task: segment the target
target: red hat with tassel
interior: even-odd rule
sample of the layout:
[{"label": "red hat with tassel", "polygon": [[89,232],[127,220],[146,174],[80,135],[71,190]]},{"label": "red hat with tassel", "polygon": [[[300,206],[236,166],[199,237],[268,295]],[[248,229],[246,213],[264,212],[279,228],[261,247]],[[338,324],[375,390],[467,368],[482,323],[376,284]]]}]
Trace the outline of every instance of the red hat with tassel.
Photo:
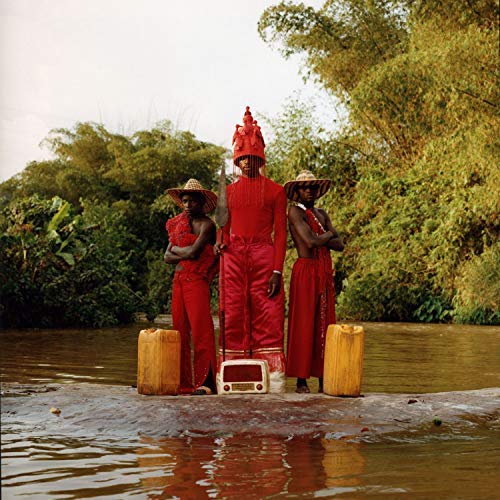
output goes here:
[{"label": "red hat with tassel", "polygon": [[243,119],[243,125],[236,124],[236,129],[233,135],[232,146],[233,144],[233,160],[235,165],[238,165],[239,160],[244,157],[248,157],[253,156],[261,159],[263,165],[265,162],[265,152],[264,154],[265,143],[262,134],[261,129],[256,120],[254,120],[251,114],[249,106],[246,106],[246,110]]}]

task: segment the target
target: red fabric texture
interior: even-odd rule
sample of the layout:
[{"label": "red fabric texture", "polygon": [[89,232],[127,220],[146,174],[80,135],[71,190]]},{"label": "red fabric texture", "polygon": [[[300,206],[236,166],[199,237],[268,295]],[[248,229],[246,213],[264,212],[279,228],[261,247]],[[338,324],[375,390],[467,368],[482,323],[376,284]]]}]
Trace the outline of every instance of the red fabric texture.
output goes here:
[{"label": "red fabric texture", "polygon": [[[213,322],[210,309],[210,293],[208,281],[198,276],[183,272],[176,272],[174,276],[172,298],[172,310],[173,328],[181,333],[181,393],[190,392],[203,384],[211,367],[214,378],[216,371],[215,339]],[[193,344],[193,353],[194,379],[191,363],[191,339]],[[215,378],[212,383],[215,385]]]},{"label": "red fabric texture", "polygon": [[221,261],[220,282],[220,312],[224,310],[226,360],[246,358],[267,359],[271,371],[285,373],[285,360],[283,347],[284,341],[284,291],[282,286],[279,294],[271,299],[267,297],[269,282],[273,270],[282,271],[286,248],[287,227],[286,208],[287,202],[283,187],[260,174],[257,178],[242,177],[236,182],[227,187],[229,218],[224,230],[224,241],[228,246]]},{"label": "red fabric texture", "polygon": [[[211,367],[215,386],[216,360],[214,327],[210,309],[210,294],[209,285],[215,259],[212,245],[206,245],[199,258],[194,260],[186,259],[181,261],[183,271],[176,271],[174,275],[172,294],[172,312],[173,328],[181,333],[181,393],[188,393],[202,385],[206,378]],[[192,231],[188,215],[184,212],[166,222],[166,226],[169,236],[169,241],[174,245],[182,247],[192,245],[198,237]],[[194,380],[191,358],[191,339],[193,347]]]},{"label": "red fabric texture", "polygon": [[271,271],[276,270],[282,272],[286,249],[287,227],[287,220],[286,213],[287,201],[284,188],[266,177],[260,175],[256,178],[241,177],[237,182],[227,186],[227,195],[229,214],[228,222],[224,227],[224,241],[228,243],[230,234],[241,237],[248,241],[258,242],[262,241],[273,242],[273,262]]},{"label": "red fabric texture", "polygon": [[[323,376],[325,339],[328,326],[335,323],[335,292],[333,279],[334,273],[329,249],[324,247],[314,249],[314,258],[298,258],[293,267],[290,285],[288,327],[287,376],[305,378]],[[322,234],[326,231],[309,208],[306,212],[307,221],[313,231],[318,235]]]},{"label": "red fabric texture", "polygon": [[[198,237],[192,230],[189,217],[186,212],[185,211],[173,218],[168,220],[166,224],[166,229],[169,235],[169,242],[175,246],[184,247],[192,245]],[[186,259],[182,261],[182,267],[184,272],[196,274],[203,277],[213,277],[213,269],[216,259],[212,245],[207,244],[197,259]]]},{"label": "red fabric texture", "polygon": [[272,371],[284,372],[285,362],[283,349],[284,337],[284,291],[282,286],[279,294],[271,299],[267,297],[269,279],[272,273],[274,261],[274,250],[271,240],[249,241],[232,234],[230,241],[221,261],[223,265],[220,276],[220,285],[224,291],[219,309],[224,312],[226,360],[248,358],[267,359]]},{"label": "red fabric texture", "polygon": [[233,150],[233,157],[234,161],[243,156],[249,155],[256,156],[265,160],[265,152],[264,154],[265,143],[262,134],[261,129],[256,120],[254,120],[251,114],[249,106],[247,106],[243,119],[243,126],[237,124],[232,140]]}]

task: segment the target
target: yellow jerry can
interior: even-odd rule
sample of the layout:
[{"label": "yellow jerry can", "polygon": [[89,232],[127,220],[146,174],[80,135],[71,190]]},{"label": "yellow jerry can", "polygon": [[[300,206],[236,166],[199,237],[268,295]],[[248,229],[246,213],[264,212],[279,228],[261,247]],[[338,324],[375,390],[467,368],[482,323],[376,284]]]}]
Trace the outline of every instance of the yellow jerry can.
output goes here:
[{"label": "yellow jerry can", "polygon": [[363,365],[364,341],[364,328],[360,326],[340,325],[333,324],[328,327],[325,346],[324,369],[324,375],[323,388],[325,393],[334,396],[347,396],[356,397],[360,396]]},{"label": "yellow jerry can", "polygon": [[138,393],[148,395],[177,395],[179,391],[180,379],[181,341],[179,332],[175,330],[165,330],[152,328],[140,331],[138,339],[138,358],[137,387]]}]

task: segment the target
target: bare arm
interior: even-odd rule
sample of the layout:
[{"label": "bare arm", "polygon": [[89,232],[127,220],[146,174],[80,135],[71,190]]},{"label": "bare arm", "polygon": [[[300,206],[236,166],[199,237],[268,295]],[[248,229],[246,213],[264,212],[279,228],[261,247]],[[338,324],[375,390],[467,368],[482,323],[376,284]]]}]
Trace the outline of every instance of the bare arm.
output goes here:
[{"label": "bare arm", "polygon": [[164,261],[169,264],[176,264],[184,260],[180,257],[172,253],[171,248],[172,250],[172,245],[170,242],[169,244],[166,251],[164,255]]},{"label": "bare arm", "polygon": [[321,213],[324,215],[326,223],[326,229],[331,232],[333,236],[331,237],[326,246],[330,249],[336,251],[343,251],[344,247],[344,244],[342,239],[339,235],[335,228],[334,228],[328,215],[324,210],[321,210]]},{"label": "bare arm", "polygon": [[171,252],[182,260],[194,260],[198,258],[206,245],[214,241],[215,237],[215,225],[208,217],[200,222],[200,232],[196,240],[192,245],[184,247],[174,246],[171,248]]},{"label": "bare arm", "polygon": [[327,230],[324,234],[317,236],[312,230],[304,218],[304,214],[303,210],[296,206],[291,206],[288,215],[289,222],[294,228],[297,235],[304,243],[307,248],[311,249],[327,245],[329,241],[333,236],[332,230]]}]

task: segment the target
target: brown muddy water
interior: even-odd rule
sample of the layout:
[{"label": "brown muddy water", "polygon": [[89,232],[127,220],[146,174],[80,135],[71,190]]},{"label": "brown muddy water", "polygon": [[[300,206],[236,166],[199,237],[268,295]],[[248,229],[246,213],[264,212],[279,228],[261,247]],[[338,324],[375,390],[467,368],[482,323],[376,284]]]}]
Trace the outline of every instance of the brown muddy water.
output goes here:
[{"label": "brown muddy water", "polygon": [[[316,436],[306,438],[223,434],[206,436],[189,433],[180,438],[159,438],[138,434],[119,439],[84,433],[70,439],[66,436],[48,435],[34,423],[9,419],[8,425],[2,425],[2,498],[287,498],[377,498],[499,498],[500,442],[498,428],[493,425],[466,426],[446,431],[436,427],[434,431],[415,429],[396,435],[371,438],[353,442]],[[365,359],[363,377],[363,392],[419,393],[477,389],[500,386],[500,327],[366,323],[365,328]],[[32,385],[51,383],[80,383],[130,385],[135,383],[138,331],[151,325],[137,324],[124,327],[94,330],[5,330],[0,332],[1,383],[14,382]],[[288,391],[294,391],[294,380],[288,380]]]}]

